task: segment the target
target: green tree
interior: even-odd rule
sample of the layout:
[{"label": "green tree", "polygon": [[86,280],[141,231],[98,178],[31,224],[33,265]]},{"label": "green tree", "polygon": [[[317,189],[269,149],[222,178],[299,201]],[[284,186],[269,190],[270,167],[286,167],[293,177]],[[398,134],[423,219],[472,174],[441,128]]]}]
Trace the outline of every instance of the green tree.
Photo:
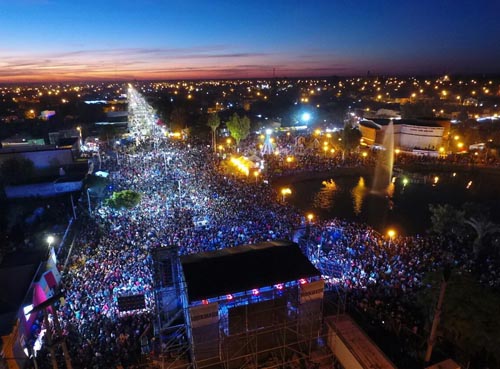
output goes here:
[{"label": "green tree", "polygon": [[21,183],[30,179],[34,176],[35,172],[34,164],[32,160],[20,156],[18,157],[14,157],[7,159],[1,164],[0,169],[0,176],[4,184],[16,184]]},{"label": "green tree", "polygon": [[[440,327],[438,333],[459,347],[465,353],[464,361],[469,361],[475,355],[484,349],[491,355],[496,357],[497,361],[500,360],[500,353],[498,349],[500,345],[500,322],[492,312],[497,310],[500,305],[500,293],[479,284],[475,275],[467,272],[452,273],[448,282],[442,310]],[[426,275],[423,281],[427,288],[423,288],[418,292],[416,302],[417,306],[428,318],[429,326],[433,316],[441,281],[441,273],[433,272]]]},{"label": "green tree", "polygon": [[107,205],[115,209],[130,209],[138,205],[142,197],[140,193],[134,191],[128,190],[122,190],[124,191],[114,192],[110,198],[106,200],[106,205]]},{"label": "green tree", "polygon": [[250,132],[250,124],[251,126],[250,120],[247,116],[241,117],[236,113],[234,113],[230,120],[225,123],[231,135],[235,140],[238,147],[240,141],[248,136]]},{"label": "green tree", "polygon": [[357,149],[360,144],[360,140],[362,137],[362,135],[358,128],[351,126],[346,126],[343,131],[342,144],[343,148],[349,152],[354,150]]},{"label": "green tree", "polygon": [[354,127],[348,122],[344,127],[343,131],[336,137],[338,144],[338,146],[342,152],[342,157],[344,158],[346,153],[349,153],[357,149],[360,144],[360,140],[362,137],[362,135],[358,128]]},{"label": "green tree", "polygon": [[217,129],[220,125],[220,119],[217,113],[213,114],[210,114],[208,118],[207,125],[211,128],[212,136],[212,146],[215,153],[216,151],[216,131]]},{"label": "green tree", "polygon": [[179,131],[185,128],[187,124],[187,116],[186,112],[183,108],[177,107],[175,108],[174,108],[170,115],[170,130],[173,131]]},{"label": "green tree", "polygon": [[432,232],[445,237],[453,237],[459,240],[462,240],[465,234],[465,210],[459,210],[449,204],[441,205],[430,204],[429,209],[431,213],[431,221],[432,225],[430,230]]},{"label": "green tree", "polygon": [[112,124],[108,124],[101,127],[99,134],[100,138],[103,141],[109,142],[111,138],[114,142],[115,137],[116,137],[120,135],[120,129]]},{"label": "green tree", "polygon": [[100,177],[102,176],[91,175],[87,175],[84,180],[83,183],[85,190],[89,189],[93,192],[92,193],[98,195],[96,196],[102,197],[104,194],[106,188],[109,184],[110,182],[108,178]]},{"label": "green tree", "polygon": [[467,225],[473,228],[476,233],[476,237],[473,242],[472,247],[473,252],[476,258],[478,258],[485,248],[485,240],[487,236],[500,232],[500,227],[485,218],[478,217],[480,218],[471,218],[464,221]]}]

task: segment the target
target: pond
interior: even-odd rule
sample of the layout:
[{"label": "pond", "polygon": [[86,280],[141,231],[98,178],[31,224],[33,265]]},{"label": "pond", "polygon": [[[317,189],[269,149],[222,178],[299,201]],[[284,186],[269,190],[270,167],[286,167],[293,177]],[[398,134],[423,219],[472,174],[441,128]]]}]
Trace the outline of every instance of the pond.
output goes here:
[{"label": "pond", "polygon": [[431,224],[429,204],[450,204],[458,207],[467,202],[477,202],[487,206],[490,210],[492,220],[498,223],[500,216],[500,189],[500,177],[466,173],[433,173],[429,175],[402,173],[396,175],[387,190],[387,195],[376,195],[371,192],[373,177],[365,176],[357,176],[327,177],[323,179],[306,180],[288,185],[292,192],[284,199],[305,212],[310,211],[317,215],[320,219],[339,218],[368,224],[380,232],[386,232],[388,228],[393,228],[400,234],[408,235],[425,232]]}]

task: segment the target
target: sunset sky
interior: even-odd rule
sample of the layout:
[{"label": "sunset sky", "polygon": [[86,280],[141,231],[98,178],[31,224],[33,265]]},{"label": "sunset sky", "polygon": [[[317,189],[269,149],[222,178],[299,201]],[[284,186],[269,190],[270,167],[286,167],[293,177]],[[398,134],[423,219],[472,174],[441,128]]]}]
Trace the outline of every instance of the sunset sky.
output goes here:
[{"label": "sunset sky", "polygon": [[423,0],[417,1],[397,0],[256,0],[252,1],[192,0],[70,0],[0,0],[0,82],[85,80],[90,79],[158,79],[268,77],[273,75],[273,68],[277,77],[346,75],[387,74],[471,73],[500,73],[500,0]]}]

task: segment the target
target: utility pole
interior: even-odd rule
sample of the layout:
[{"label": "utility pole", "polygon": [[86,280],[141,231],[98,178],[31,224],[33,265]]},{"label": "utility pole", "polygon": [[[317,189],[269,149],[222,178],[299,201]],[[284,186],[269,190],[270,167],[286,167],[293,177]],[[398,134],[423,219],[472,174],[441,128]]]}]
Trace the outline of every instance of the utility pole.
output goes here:
[{"label": "utility pole", "polygon": [[430,361],[437,336],[437,329],[439,325],[445,293],[448,281],[451,275],[451,271],[449,267],[445,267],[443,271],[440,290],[439,296],[434,316],[431,330],[428,342],[425,358],[425,362],[427,365]]},{"label": "utility pole", "polygon": [[77,218],[77,216],[74,203],[73,195],[71,192],[70,196],[72,208],[73,216],[74,220],[78,219]]},{"label": "utility pole", "polygon": [[181,179],[178,180],[178,184],[179,200],[179,207],[182,207],[182,200],[181,183]]}]

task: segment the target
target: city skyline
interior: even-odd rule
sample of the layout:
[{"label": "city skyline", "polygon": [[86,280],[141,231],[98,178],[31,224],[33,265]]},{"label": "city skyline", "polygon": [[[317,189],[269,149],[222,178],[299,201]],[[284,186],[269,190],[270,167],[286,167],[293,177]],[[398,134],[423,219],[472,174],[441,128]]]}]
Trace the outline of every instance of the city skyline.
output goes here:
[{"label": "city skyline", "polygon": [[496,46],[499,33],[495,20],[500,4],[492,0],[473,1],[431,1],[407,2],[387,1],[383,4],[364,0],[355,2],[345,0],[306,2],[290,1],[214,2],[192,1],[188,4],[177,0],[164,3],[153,0],[138,2],[113,0],[101,4],[94,0],[77,4],[66,1],[38,0],[22,0],[14,2],[0,1],[0,23],[4,26],[0,38],[0,83],[19,82],[92,80],[105,79],[194,79],[227,78],[338,76],[376,74],[416,75],[448,73],[455,74],[500,73],[500,49]]}]

